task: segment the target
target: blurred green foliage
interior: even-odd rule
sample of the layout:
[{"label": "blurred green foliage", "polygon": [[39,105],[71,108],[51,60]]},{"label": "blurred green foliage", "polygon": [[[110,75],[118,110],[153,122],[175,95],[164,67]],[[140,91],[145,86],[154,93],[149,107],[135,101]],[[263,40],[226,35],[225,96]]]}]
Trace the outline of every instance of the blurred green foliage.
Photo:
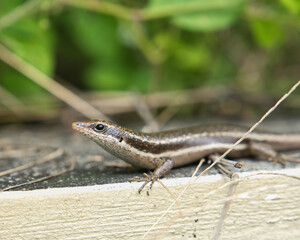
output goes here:
[{"label": "blurred green foliage", "polygon": [[[0,43],[4,45],[37,68],[52,77],[59,76],[79,87],[91,90],[131,90],[143,92],[192,88],[208,85],[228,85],[256,91],[280,91],[283,87],[290,86],[292,81],[298,80],[300,59],[299,37],[300,29],[300,0],[294,0],[209,0],[152,0],[139,2],[122,0],[106,1],[108,7],[101,8],[102,0],[92,6],[89,0],[60,1],[38,0],[1,0],[0,5]],[[0,85],[17,95],[40,94],[45,92],[19,73],[0,61]],[[26,13],[13,20],[22,11]]]},{"label": "blurred green foliage", "polygon": [[[149,2],[148,7],[153,8],[160,8],[174,6],[178,5],[176,9],[181,10],[188,7],[188,13],[175,15],[170,18],[171,23],[172,23],[180,28],[197,32],[202,31],[206,32],[209,31],[215,31],[229,27],[239,16],[243,9],[245,0],[233,0],[229,1],[211,0],[210,1],[204,0],[163,0],[153,0]],[[198,6],[202,6],[202,11],[191,12],[194,6],[196,9]]]}]

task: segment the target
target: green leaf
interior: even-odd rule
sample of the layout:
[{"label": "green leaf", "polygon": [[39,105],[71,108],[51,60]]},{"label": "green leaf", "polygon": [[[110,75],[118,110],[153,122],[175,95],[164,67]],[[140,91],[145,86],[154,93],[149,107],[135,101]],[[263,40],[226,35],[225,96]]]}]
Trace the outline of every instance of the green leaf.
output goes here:
[{"label": "green leaf", "polygon": [[[0,30],[0,42],[9,48],[12,52],[48,75],[52,75],[54,71],[55,57],[54,46],[54,34],[52,30],[49,26],[44,24],[47,19],[39,17],[38,19],[35,15],[28,15],[13,23],[2,30]],[[0,73],[1,85],[14,94],[20,96],[26,96],[41,95],[46,97],[45,92],[40,86],[30,81],[22,74],[4,64],[0,64]],[[9,14],[16,9],[19,8],[24,1],[20,0],[16,0],[14,1],[3,1],[0,5],[0,16],[5,18],[6,14]]]},{"label": "green leaf", "polygon": [[13,10],[23,3],[23,0],[14,0],[12,1],[1,1],[0,8],[0,17],[2,17],[6,14]]},{"label": "green leaf", "polygon": [[121,50],[119,40],[118,42],[117,27],[118,27],[117,22],[113,17],[95,13],[76,9],[69,13],[65,22],[77,27],[67,27],[70,34],[74,40],[82,50],[90,56],[97,58],[102,57],[112,59],[119,56]]},{"label": "green leaf", "polygon": [[151,0],[149,6],[151,8],[175,8],[173,9],[179,13],[170,18],[171,23],[183,29],[194,31],[213,31],[225,29],[235,22],[242,11],[244,7],[245,0],[233,0],[229,1],[225,0],[209,0],[211,1],[203,0]]},{"label": "green leaf", "polygon": [[124,74],[123,69],[120,69],[110,64],[105,64],[97,63],[96,61],[96,63],[90,66],[86,71],[85,77],[87,86],[93,89],[108,90],[124,89],[126,85],[126,82],[124,78]]},{"label": "green leaf", "polygon": [[176,49],[174,49],[174,61],[176,64],[178,68],[189,71],[198,71],[202,69],[203,69],[205,65],[207,68],[207,63],[210,62],[210,53],[207,48],[203,45],[199,44],[192,44],[188,45],[186,44],[182,44]]},{"label": "green leaf", "polygon": [[265,20],[257,19],[252,21],[251,26],[256,42],[262,47],[268,49],[278,46],[282,41],[284,35],[282,30],[276,23],[276,22],[269,20]]},{"label": "green leaf", "polygon": [[202,13],[201,15],[197,14],[194,14],[179,16],[172,19],[172,23],[184,29],[194,31],[212,31],[221,30],[226,28],[232,24],[235,20],[237,16],[236,12],[222,11],[217,10],[212,12]]},{"label": "green leaf", "polygon": [[[45,26],[45,24],[42,24],[44,19],[38,19],[33,15],[31,16],[27,16],[9,26],[0,32],[0,42],[4,43],[8,47],[16,54],[26,61],[33,65],[40,70],[49,75],[52,75],[54,68],[54,35],[49,26]],[[3,18],[3,13],[9,14],[9,12],[14,10],[13,5],[5,4],[5,11],[1,12]],[[15,8],[19,7],[18,1],[13,1],[16,5]],[[10,11],[6,11],[9,9]]]},{"label": "green leaf", "polygon": [[1,85],[14,95],[21,97],[32,96],[36,96],[38,95],[43,97],[44,99],[47,96],[46,91],[36,84],[34,82],[30,81],[20,73],[11,68],[8,68],[6,64],[0,63],[0,73]]},{"label": "green leaf", "polygon": [[149,69],[140,67],[139,69],[134,68],[130,68],[124,64],[115,62],[114,64],[109,62],[106,63],[102,61],[99,61],[92,65],[86,70],[85,77],[87,86],[92,89],[105,90],[124,90],[128,89],[141,91],[143,92],[147,92],[150,78]]},{"label": "green leaf", "polygon": [[122,42],[120,38],[120,33],[118,22],[115,18],[108,16],[83,10],[75,10],[69,12],[65,19],[67,23],[71,23],[77,27],[75,28],[67,28],[71,37],[84,55],[91,59],[89,63],[84,70],[84,77],[86,86],[92,89],[107,90],[121,90],[137,88],[141,91],[146,91],[148,87],[149,83],[148,69],[141,68],[137,69],[129,51],[125,53],[122,47]]},{"label": "green leaf", "polygon": [[294,14],[298,14],[300,11],[300,1],[298,0],[280,0],[280,3],[290,12]]}]

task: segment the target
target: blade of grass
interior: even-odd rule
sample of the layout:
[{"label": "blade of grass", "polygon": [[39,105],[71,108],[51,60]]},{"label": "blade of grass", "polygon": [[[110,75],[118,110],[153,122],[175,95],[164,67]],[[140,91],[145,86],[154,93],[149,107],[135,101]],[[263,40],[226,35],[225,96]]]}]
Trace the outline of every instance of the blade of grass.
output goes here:
[{"label": "blade of grass", "polygon": [[23,4],[16,8],[12,11],[0,18],[0,31],[8,27],[14,23],[15,22],[19,20],[23,17],[27,15],[35,10],[37,10],[39,5],[46,0],[32,0],[28,1],[25,1],[24,4]]},{"label": "blade of grass", "polygon": [[[230,148],[222,155],[208,167],[199,174],[198,177],[189,181],[187,185],[178,196],[175,202],[175,199],[158,219],[152,225],[145,233],[141,239],[145,239],[150,232],[161,220],[170,210],[174,205],[180,198],[193,182],[199,179],[202,175],[208,171],[229,153],[235,147],[247,137],[259,124],[277,108],[279,104],[287,98],[300,84],[300,79],[297,83],[292,86],[290,90],[279,99],[274,106],[269,109],[246,133],[237,141],[233,144],[231,148]],[[196,169],[193,174],[194,175],[197,169]]]},{"label": "blade of grass", "polygon": [[32,65],[22,59],[7,48],[4,45],[0,44],[0,59],[7,64],[18,71],[40,86],[45,89],[53,95],[55,96],[88,118],[94,119],[95,118],[108,119],[108,117],[106,116],[97,109],[87,102],[78,96],[68,89],[61,85],[45,74]]}]

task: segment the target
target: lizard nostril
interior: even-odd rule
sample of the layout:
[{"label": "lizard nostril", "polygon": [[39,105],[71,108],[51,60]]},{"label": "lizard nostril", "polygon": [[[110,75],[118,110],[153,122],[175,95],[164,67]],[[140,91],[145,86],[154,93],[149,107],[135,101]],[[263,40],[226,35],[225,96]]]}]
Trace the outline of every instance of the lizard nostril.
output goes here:
[{"label": "lizard nostril", "polygon": [[77,130],[79,126],[79,123],[77,122],[73,122],[72,124],[72,128],[75,130]]}]

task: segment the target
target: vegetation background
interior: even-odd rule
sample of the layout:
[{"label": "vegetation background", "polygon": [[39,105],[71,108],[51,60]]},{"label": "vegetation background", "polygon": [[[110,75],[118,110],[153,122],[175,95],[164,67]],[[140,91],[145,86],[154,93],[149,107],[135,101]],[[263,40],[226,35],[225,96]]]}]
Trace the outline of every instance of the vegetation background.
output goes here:
[{"label": "vegetation background", "polygon": [[[147,128],[141,130],[156,131],[171,119],[179,119],[176,126],[205,121],[221,121],[254,122],[300,79],[300,0],[0,0],[0,186],[1,190],[83,186],[127,181],[136,175],[136,169],[128,168],[101,152],[97,146],[72,131],[71,122],[79,119],[110,118],[125,126],[137,129],[137,117],[143,119]],[[102,201],[103,191],[82,192],[84,197],[63,194],[63,200],[56,200],[53,194],[50,198],[27,195],[29,200],[4,198],[3,222],[7,225],[2,232],[3,236],[43,238],[51,233],[51,238],[83,237],[99,235],[123,239],[142,235],[167,208],[168,201],[164,194],[153,195],[149,198],[126,193],[122,198],[120,188],[114,188],[119,192],[112,191],[113,207],[107,207],[110,202],[109,197]],[[297,223],[299,208],[295,188],[299,182],[291,182],[295,172],[289,173],[282,178],[277,174],[267,181],[263,178],[261,185],[245,179],[250,184],[238,189],[238,193],[246,192],[242,198],[234,194],[236,185],[229,186],[228,197],[234,197],[233,210],[224,232],[224,236],[272,238],[291,238],[299,235]],[[218,239],[230,202],[225,202],[217,224],[215,214],[220,212],[214,208],[226,198],[215,191],[223,190],[210,181],[208,188],[199,187],[201,192],[190,191],[191,195],[185,195],[188,205],[187,211],[182,203],[179,218],[183,225],[179,228],[175,211],[159,224],[159,229],[170,229],[171,236],[182,231],[182,236],[213,236]],[[273,124],[273,129],[295,131],[299,130],[300,89],[298,89],[271,114],[285,124]],[[241,171],[255,171],[259,169],[279,170],[285,167],[265,161],[249,161]],[[171,172],[176,178],[190,176],[196,166],[175,169]],[[189,212],[192,206],[193,214],[189,219],[180,214]],[[155,195],[163,198],[162,205],[155,199]],[[140,203],[141,214],[135,210],[140,207],[135,203]],[[149,214],[144,214],[146,205]],[[17,122],[29,124],[8,124]],[[181,196],[177,191],[173,196]],[[66,201],[66,197],[76,202]]]},{"label": "vegetation background", "polygon": [[[10,121],[17,115],[21,116],[20,111],[26,109],[39,114],[53,112],[61,107],[61,103],[40,84],[33,82],[31,77],[24,73],[22,64],[12,65],[9,60],[12,54],[18,56],[31,66],[61,83],[69,89],[96,92],[112,91],[145,94],[168,91],[183,91],[187,89],[214,89],[208,93],[215,94],[215,100],[221,101],[217,88],[225,92],[236,90],[240,93],[238,102],[248,97],[256,103],[256,108],[270,100],[269,96],[275,97],[280,96],[285,92],[299,79],[300,59],[300,2],[296,0],[176,0],[151,0],[147,1],[119,0],[107,1],[85,0],[3,0],[0,3],[0,96],[2,121]],[[298,99],[289,105],[294,112],[300,107]],[[219,108],[232,109],[237,104],[232,102]],[[241,104],[230,116],[237,115],[244,108]],[[220,112],[218,107],[214,112]],[[244,116],[248,118],[251,113]]]}]

